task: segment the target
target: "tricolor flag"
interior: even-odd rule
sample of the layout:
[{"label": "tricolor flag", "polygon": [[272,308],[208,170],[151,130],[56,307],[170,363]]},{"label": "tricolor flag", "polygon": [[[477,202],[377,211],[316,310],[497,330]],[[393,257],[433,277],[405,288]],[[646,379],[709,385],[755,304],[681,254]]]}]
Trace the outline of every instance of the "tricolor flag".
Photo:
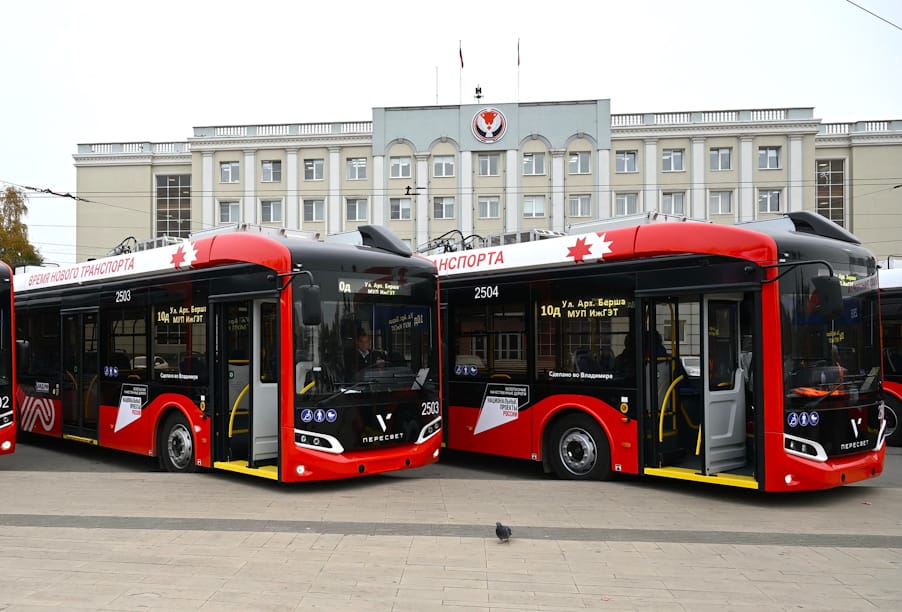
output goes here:
[{"label": "tricolor flag", "polygon": [[459,53],[461,69],[465,68],[464,67],[464,62],[462,52],[461,41],[459,41]]}]

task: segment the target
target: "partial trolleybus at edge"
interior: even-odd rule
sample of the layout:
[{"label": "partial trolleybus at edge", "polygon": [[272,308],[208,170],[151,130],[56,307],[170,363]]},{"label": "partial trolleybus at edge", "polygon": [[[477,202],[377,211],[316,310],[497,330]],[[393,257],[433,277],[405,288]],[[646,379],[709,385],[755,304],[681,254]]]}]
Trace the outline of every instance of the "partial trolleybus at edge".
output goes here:
[{"label": "partial trolleybus at edge", "polygon": [[[325,243],[290,231],[231,225],[158,247],[57,268],[34,269],[15,276],[17,326],[30,345],[29,361],[19,364],[21,430],[160,458],[163,468],[182,473],[203,468],[226,470],[286,482],[344,478],[423,466],[437,461],[441,438],[437,278],[433,262],[414,253],[396,236],[375,225],[358,227],[358,244]],[[362,369],[355,358],[357,335],[364,332],[384,358]]]},{"label": "partial trolleybus at edge", "polygon": [[16,444],[16,412],[15,407],[17,398],[16,367],[17,356],[22,357],[23,343],[16,344],[12,278],[12,272],[8,265],[0,261],[0,455],[14,453]]},{"label": "partial trolleybus at edge", "polygon": [[541,461],[546,469],[565,479],[604,479],[620,472],[770,491],[825,489],[876,477],[883,471],[887,427],[881,393],[877,268],[874,257],[850,232],[811,212],[794,212],[781,217],[733,226],[696,222],[643,224],[431,256],[439,271],[445,343],[444,432],[447,448]]},{"label": "partial trolleybus at edge", "polygon": [[902,446],[902,430],[898,425],[899,418],[902,417],[902,268],[892,267],[893,257],[887,259],[887,267],[879,271],[880,300],[883,337],[883,360],[884,388],[888,426],[888,446]]}]

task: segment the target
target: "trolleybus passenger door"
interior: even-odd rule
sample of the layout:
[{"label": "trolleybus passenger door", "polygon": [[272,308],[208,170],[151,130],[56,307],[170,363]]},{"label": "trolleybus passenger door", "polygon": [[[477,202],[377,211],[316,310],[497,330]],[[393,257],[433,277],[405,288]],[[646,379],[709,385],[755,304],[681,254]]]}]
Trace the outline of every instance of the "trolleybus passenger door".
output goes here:
[{"label": "trolleybus passenger door", "polygon": [[96,441],[98,433],[99,373],[99,355],[97,337],[98,313],[96,309],[65,310],[61,313],[62,343],[62,377],[60,385],[60,398],[62,406],[63,424],[63,436],[90,441]]},{"label": "trolleybus passenger door", "polygon": [[279,337],[277,323],[277,301],[273,299],[253,301],[253,314],[251,318],[253,357],[251,361],[253,407],[251,411],[251,443],[249,463],[253,467],[256,463],[278,458],[278,369]]},{"label": "trolleybus passenger door", "polygon": [[703,430],[705,474],[713,474],[738,468],[746,465],[746,376],[740,362],[741,343],[739,307],[742,295],[709,295],[704,297],[704,303],[702,324],[704,348],[702,353],[708,362],[702,365],[703,395]]}]

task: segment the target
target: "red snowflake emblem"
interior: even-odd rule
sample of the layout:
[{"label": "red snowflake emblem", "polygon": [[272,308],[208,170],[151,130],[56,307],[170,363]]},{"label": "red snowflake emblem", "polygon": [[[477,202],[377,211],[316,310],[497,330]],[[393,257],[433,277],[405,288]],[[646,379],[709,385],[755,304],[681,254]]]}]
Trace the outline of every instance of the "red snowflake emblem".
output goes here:
[{"label": "red snowflake emblem", "polygon": [[185,254],[181,245],[172,256],[171,262],[176,269],[179,269],[185,262]]},{"label": "red snowflake emblem", "polygon": [[568,257],[573,257],[574,262],[583,262],[586,256],[591,254],[591,247],[586,242],[586,238],[579,238],[574,246],[568,248]]}]

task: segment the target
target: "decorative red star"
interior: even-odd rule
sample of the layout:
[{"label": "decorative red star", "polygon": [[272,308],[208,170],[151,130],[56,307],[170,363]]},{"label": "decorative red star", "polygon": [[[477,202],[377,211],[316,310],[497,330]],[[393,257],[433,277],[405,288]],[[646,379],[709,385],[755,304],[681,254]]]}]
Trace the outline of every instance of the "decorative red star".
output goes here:
[{"label": "decorative red star", "polygon": [[579,238],[574,246],[568,248],[568,256],[574,258],[574,262],[583,262],[585,257],[591,253],[591,247],[586,244],[586,238]]},{"label": "decorative red star", "polygon": [[172,257],[171,262],[176,269],[179,269],[185,261],[185,255],[182,246],[179,246],[177,250]]}]

